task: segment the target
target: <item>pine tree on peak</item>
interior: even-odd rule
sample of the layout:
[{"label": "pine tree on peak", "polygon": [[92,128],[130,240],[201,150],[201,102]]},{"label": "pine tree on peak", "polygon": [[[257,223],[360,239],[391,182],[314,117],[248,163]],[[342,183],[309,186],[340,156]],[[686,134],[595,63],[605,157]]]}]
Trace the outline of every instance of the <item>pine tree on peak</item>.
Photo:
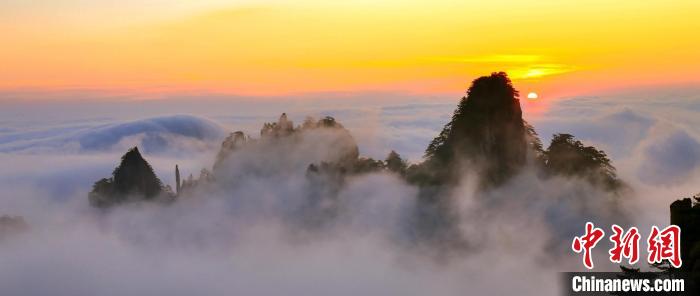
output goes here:
[{"label": "pine tree on peak", "polygon": [[467,92],[467,96],[462,98],[450,121],[430,144],[426,150],[425,157],[428,163],[447,170],[440,178],[447,178],[442,182],[451,182],[463,165],[473,165],[478,172],[483,185],[496,185],[500,184],[516,173],[525,163],[528,150],[528,129],[523,119],[518,95],[506,73],[502,72],[497,73],[475,79]]},{"label": "pine tree on peak", "polygon": [[135,198],[139,200],[151,200],[156,198],[163,193],[163,185],[161,181],[154,172],[152,167],[143,157],[136,146],[122,156],[120,164],[114,170],[111,178],[104,178],[98,181],[93,185],[93,189],[89,195],[89,199],[92,205],[98,207],[108,207]]},{"label": "pine tree on peak", "polygon": [[155,174],[151,166],[142,156],[137,147],[133,147],[122,158],[120,165],[114,170],[113,175],[114,184],[116,193],[127,194],[140,194],[148,199],[154,197],[160,193],[162,188],[162,182]]}]

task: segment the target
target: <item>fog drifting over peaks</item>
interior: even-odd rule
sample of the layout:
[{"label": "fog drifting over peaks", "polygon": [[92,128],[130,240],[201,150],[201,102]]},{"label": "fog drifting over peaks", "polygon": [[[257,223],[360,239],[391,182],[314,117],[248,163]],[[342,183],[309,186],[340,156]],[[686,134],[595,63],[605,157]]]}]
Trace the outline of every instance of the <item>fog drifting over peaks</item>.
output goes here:
[{"label": "fog drifting over peaks", "polygon": [[[128,147],[139,146],[147,152],[167,152],[176,153],[205,147],[207,143],[220,139],[224,133],[223,129],[217,124],[209,120],[189,115],[174,115],[170,116],[155,117],[127,122],[105,123],[97,122],[91,123],[66,123],[64,127],[53,127],[28,131],[9,131],[0,135],[0,151],[9,152],[17,151],[26,152],[47,150],[47,152],[69,152],[122,151]],[[183,145],[189,145],[194,147],[183,147]],[[180,142],[178,138],[184,139]]]},{"label": "fog drifting over peaks", "polygon": [[[568,178],[540,179],[534,169],[527,169],[494,191],[478,192],[474,177],[466,173],[460,186],[452,192],[458,228],[469,244],[463,249],[416,240],[409,228],[418,190],[391,173],[376,173],[350,177],[339,188],[334,203],[310,206],[308,196],[318,189],[304,174],[308,165],[337,157],[320,143],[337,136],[332,130],[309,135],[298,143],[287,143],[240,150],[220,167],[216,183],[200,187],[172,205],[132,204],[102,212],[89,207],[86,196],[93,182],[110,174],[127,147],[138,145],[164,183],[173,185],[175,163],[185,177],[213,166],[220,143],[229,132],[240,130],[256,138],[263,122],[274,121],[285,110],[297,125],[307,116],[332,115],[351,132],[361,155],[382,159],[392,148],[417,163],[426,145],[446,123],[457,102],[388,103],[365,106],[298,105],[282,102],[266,109],[241,107],[232,102],[228,108],[177,110],[168,115],[156,110],[128,120],[101,108],[97,115],[42,121],[40,116],[7,119],[0,128],[0,181],[0,214],[22,215],[32,229],[9,240],[0,241],[0,288],[9,295],[329,295],[462,295],[466,294],[519,295],[558,295],[558,271],[582,270],[580,258],[569,250],[573,234],[580,234],[587,219],[603,225],[627,222],[646,230],[650,224],[667,225],[669,202],[696,192],[700,164],[696,118],[687,116],[688,108],[700,108],[698,101],[691,95],[677,99],[678,110],[668,106],[657,112],[658,101],[619,97],[569,99],[554,103],[550,111],[538,118],[528,118],[547,145],[552,132],[568,132],[608,152],[621,178],[630,184],[635,195],[624,202],[631,221],[619,221],[599,198],[608,194],[592,187],[582,180]],[[594,255],[597,270],[616,270],[607,261],[607,247],[599,247]]]}]

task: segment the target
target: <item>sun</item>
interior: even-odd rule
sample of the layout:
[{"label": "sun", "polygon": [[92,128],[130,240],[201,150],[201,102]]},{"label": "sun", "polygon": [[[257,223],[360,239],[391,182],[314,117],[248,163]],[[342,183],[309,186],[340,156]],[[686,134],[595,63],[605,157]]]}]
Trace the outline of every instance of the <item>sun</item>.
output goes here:
[{"label": "sun", "polygon": [[537,100],[539,98],[538,94],[534,92],[530,92],[529,94],[528,92],[527,98],[531,100]]}]

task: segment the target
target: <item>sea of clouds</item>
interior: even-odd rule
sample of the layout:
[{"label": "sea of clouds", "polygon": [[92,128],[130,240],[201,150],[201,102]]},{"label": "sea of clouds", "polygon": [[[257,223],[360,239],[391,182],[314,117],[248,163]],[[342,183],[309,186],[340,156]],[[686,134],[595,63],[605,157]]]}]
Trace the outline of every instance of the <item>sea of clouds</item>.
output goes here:
[{"label": "sea of clouds", "polygon": [[[318,160],[317,151],[278,152],[274,149],[244,152],[236,156],[248,164],[243,170],[235,160],[224,167],[225,179],[194,192],[193,197],[170,205],[129,205],[105,213],[90,208],[86,197],[93,182],[110,174],[127,148],[138,146],[164,183],[173,185],[175,163],[186,177],[212,165],[221,142],[228,133],[239,129],[257,138],[262,123],[273,121],[284,111],[298,125],[307,116],[333,116],[349,130],[359,145],[361,155],[382,159],[392,148],[414,163],[420,161],[424,148],[450,118],[459,98],[387,97],[378,93],[340,99],[267,100],[180,98],[148,101],[100,100],[66,100],[59,103],[3,100],[0,116],[0,215],[23,216],[31,230],[0,242],[0,291],[8,295],[391,295],[453,295],[478,294],[556,295],[559,291],[558,272],[581,270],[580,257],[568,250],[572,235],[582,232],[586,219],[608,223],[631,223],[644,232],[653,224],[668,225],[668,206],[673,200],[700,192],[696,184],[700,177],[700,92],[689,88],[561,99],[549,103],[545,112],[535,113],[525,108],[525,118],[536,128],[546,146],[553,133],[572,133],[587,144],[607,151],[621,176],[634,190],[623,204],[628,217],[617,222],[598,199],[605,194],[577,179],[540,179],[534,170],[526,170],[500,189],[485,193],[476,192],[474,178],[466,171],[463,183],[452,194],[457,229],[467,240],[467,247],[456,249],[415,240],[410,234],[411,213],[415,209],[418,190],[392,174],[378,173],[350,178],[338,192],[332,219],[305,220],[318,213],[306,211],[310,190],[315,190],[304,176],[304,165],[282,165],[293,155],[296,164]],[[606,259],[607,246],[595,254],[596,269],[616,270]],[[260,166],[252,175],[250,163]]]}]

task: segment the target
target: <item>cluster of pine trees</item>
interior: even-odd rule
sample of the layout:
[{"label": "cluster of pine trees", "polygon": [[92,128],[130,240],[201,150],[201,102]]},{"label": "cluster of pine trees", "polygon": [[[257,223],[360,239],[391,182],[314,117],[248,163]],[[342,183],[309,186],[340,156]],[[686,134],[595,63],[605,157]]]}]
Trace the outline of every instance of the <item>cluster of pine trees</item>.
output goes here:
[{"label": "cluster of pine trees", "polygon": [[105,208],[125,202],[132,201],[167,200],[174,198],[174,194],[168,186],[164,186],[160,179],[157,177],[151,166],[142,156],[137,147],[134,147],[122,156],[121,162],[115,169],[110,178],[103,178],[94,183],[93,188],[88,197],[91,205],[101,208]]}]

